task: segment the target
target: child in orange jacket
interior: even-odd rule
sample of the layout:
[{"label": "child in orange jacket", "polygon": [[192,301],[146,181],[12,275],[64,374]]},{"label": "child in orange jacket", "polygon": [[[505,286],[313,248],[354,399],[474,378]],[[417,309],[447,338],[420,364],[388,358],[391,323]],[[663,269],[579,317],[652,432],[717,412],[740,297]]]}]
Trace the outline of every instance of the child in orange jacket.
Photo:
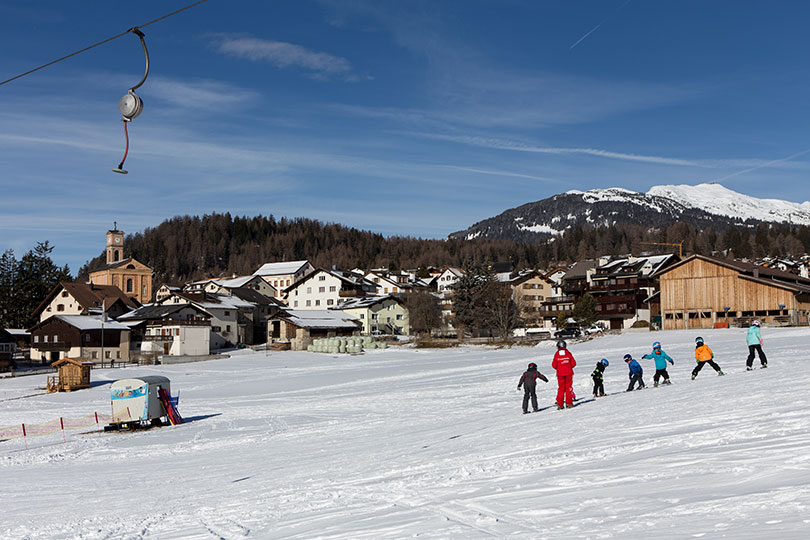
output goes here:
[{"label": "child in orange jacket", "polygon": [[695,356],[697,365],[692,372],[692,380],[694,380],[703,367],[706,362],[713,367],[720,377],[724,374],[719,366],[719,365],[714,362],[713,357],[714,359],[713,351],[706,345],[705,345],[702,337],[696,337],[696,343]]}]

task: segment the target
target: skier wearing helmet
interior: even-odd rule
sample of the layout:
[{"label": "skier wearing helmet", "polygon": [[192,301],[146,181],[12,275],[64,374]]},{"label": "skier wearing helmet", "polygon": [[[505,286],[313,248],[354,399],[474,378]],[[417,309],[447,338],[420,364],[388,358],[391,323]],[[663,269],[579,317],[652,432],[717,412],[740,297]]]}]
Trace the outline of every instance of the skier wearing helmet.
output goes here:
[{"label": "skier wearing helmet", "polygon": [[654,387],[658,387],[659,383],[659,379],[663,377],[663,384],[667,385],[671,384],[667,369],[667,362],[672,365],[674,365],[674,360],[662,350],[660,342],[657,341],[653,343],[653,353],[642,355],[642,359],[654,359],[655,361],[656,372],[653,378]]},{"label": "skier wearing helmet", "polygon": [[703,367],[706,362],[713,367],[720,377],[724,374],[719,366],[719,365],[714,362],[713,357],[714,359],[713,351],[706,345],[705,345],[702,337],[696,337],[696,343],[695,356],[697,365],[692,372],[692,380],[694,380]]},{"label": "skier wearing helmet", "polygon": [[762,368],[767,368],[767,359],[762,349],[763,339],[762,341],[760,327],[761,325],[759,320],[754,320],[748,330],[747,335],[747,342],[749,353],[746,364],[748,372],[752,370],[753,362],[755,356],[755,352],[758,353]]},{"label": "skier wearing helmet", "polygon": [[559,409],[563,409],[565,403],[569,408],[573,406],[573,392],[572,388],[573,380],[573,369],[577,364],[572,354],[568,351],[566,342],[561,340],[557,342],[557,351],[554,356],[552,363],[552,367],[556,370],[558,382],[558,390],[556,402]]},{"label": "skier wearing helmet", "polygon": [[596,364],[596,368],[592,373],[592,378],[594,383],[594,387],[593,392],[594,397],[600,397],[605,396],[603,376],[604,370],[608,367],[609,363],[607,359],[603,358]]},{"label": "skier wearing helmet", "polygon": [[536,380],[540,379],[548,383],[548,379],[541,373],[537,371],[537,365],[534,363],[529,363],[527,369],[522,375],[517,386],[518,391],[523,387],[524,391],[523,404],[522,402],[523,414],[528,414],[528,405],[530,398],[534,412],[538,412],[538,405],[536,393]]}]

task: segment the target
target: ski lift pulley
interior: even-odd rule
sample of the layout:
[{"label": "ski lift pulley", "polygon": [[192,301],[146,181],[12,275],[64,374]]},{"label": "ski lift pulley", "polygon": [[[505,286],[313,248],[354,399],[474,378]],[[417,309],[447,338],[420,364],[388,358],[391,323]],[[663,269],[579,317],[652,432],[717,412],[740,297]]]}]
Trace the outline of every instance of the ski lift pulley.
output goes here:
[{"label": "ski lift pulley", "polygon": [[119,101],[118,108],[123,120],[126,143],[124,156],[117,168],[113,168],[113,172],[124,174],[129,172],[122,169],[128,153],[129,141],[127,127],[127,123],[138,117],[143,112],[143,101],[135,92],[146,80],[148,76],[150,63],[148,51],[144,39],[145,35],[139,28],[135,27],[129,30],[139,37],[145,56],[145,71],[143,77],[137,84],[130,88],[126,94]]}]

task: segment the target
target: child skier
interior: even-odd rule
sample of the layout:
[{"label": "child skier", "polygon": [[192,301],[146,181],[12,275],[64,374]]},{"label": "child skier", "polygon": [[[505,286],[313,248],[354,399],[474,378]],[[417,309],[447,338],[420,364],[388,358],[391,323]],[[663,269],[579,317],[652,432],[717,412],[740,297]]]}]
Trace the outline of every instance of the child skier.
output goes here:
[{"label": "child skier", "polygon": [[656,370],[653,380],[654,380],[654,387],[658,387],[659,383],[659,378],[663,377],[663,384],[667,385],[671,384],[667,370],[667,362],[674,366],[674,360],[662,350],[660,342],[653,342],[653,353],[642,355],[642,359],[654,359]]},{"label": "child skier", "polygon": [[636,360],[635,361],[629,353],[624,356],[624,361],[628,364],[630,383],[628,387],[627,392],[634,390],[634,387],[637,381],[639,384],[638,390],[645,388],[645,384],[643,380],[643,370],[640,364]]},{"label": "child skier", "polygon": [[754,320],[748,330],[747,335],[747,342],[749,353],[746,364],[748,371],[751,371],[755,354],[757,351],[761,364],[761,368],[767,368],[767,359],[762,349],[763,339],[762,341],[760,330],[760,320]]},{"label": "child skier", "polygon": [[541,373],[537,371],[537,365],[534,363],[529,363],[528,366],[527,371],[523,373],[517,386],[518,391],[523,385],[524,395],[522,404],[523,414],[528,414],[528,405],[530,398],[534,412],[538,412],[538,405],[536,393],[536,380],[540,379],[548,383],[548,379]]},{"label": "child skier", "polygon": [[596,364],[596,368],[592,373],[592,378],[594,383],[594,387],[593,392],[594,397],[600,397],[605,396],[603,381],[603,373],[607,366],[608,367],[609,363],[607,359],[603,358]]},{"label": "child skier", "polygon": [[697,365],[692,372],[692,380],[694,380],[703,367],[706,362],[713,367],[720,377],[724,374],[719,366],[719,365],[714,362],[713,357],[713,351],[706,345],[705,345],[702,337],[696,337],[696,343],[695,356]]},{"label": "child skier", "polygon": [[558,390],[556,402],[559,409],[563,409],[565,403],[569,408],[573,406],[573,393],[572,389],[573,377],[573,368],[577,365],[573,355],[566,349],[567,345],[565,341],[561,340],[556,343],[558,349],[554,356],[552,363],[552,367],[556,370],[558,382]]}]

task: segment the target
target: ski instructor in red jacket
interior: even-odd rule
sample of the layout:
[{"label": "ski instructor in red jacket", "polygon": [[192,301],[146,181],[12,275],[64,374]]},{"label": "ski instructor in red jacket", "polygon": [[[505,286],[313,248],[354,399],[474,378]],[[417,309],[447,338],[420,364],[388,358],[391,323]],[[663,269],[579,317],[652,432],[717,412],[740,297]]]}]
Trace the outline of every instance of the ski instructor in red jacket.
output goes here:
[{"label": "ski instructor in red jacket", "polygon": [[573,379],[573,369],[577,364],[572,354],[566,348],[566,342],[561,340],[556,343],[558,349],[553,358],[552,367],[556,370],[558,382],[558,390],[556,402],[559,410],[564,408],[564,401],[570,409],[573,405],[573,393],[572,389]]}]

